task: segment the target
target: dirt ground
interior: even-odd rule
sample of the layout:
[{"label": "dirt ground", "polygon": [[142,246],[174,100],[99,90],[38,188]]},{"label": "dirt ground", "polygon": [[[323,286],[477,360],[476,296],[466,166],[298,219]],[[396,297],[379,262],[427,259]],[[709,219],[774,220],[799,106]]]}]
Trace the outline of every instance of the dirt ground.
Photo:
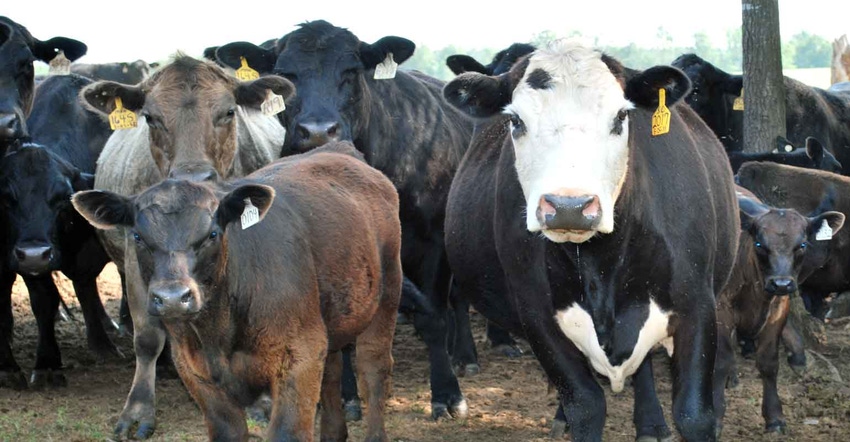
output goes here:
[{"label": "dirt ground", "polygon": [[[424,345],[415,335],[412,325],[399,325],[395,341],[394,395],[388,402],[387,431],[392,441],[464,441],[477,442],[546,440],[556,405],[555,393],[548,392],[543,372],[525,345],[526,356],[513,360],[490,354],[486,347],[482,317],[473,315],[474,331],[481,358],[482,372],[476,376],[461,378],[461,386],[469,404],[469,418],[463,421],[431,422],[427,358]],[[69,281],[59,278],[60,290],[77,320],[56,324],[69,385],[66,389],[39,392],[0,390],[0,441],[100,441],[109,439],[113,425],[124,403],[133,375],[132,340],[127,337],[113,337],[125,355],[124,359],[98,361],[86,348],[82,318]],[[838,321],[827,326],[829,343],[815,354],[809,353],[809,370],[802,377],[793,373],[782,359],[779,388],[788,425],[788,435],[764,435],[761,413],[761,385],[753,360],[739,360],[740,386],[727,392],[729,405],[724,428],[724,439],[739,441],[850,441],[850,323]],[[157,410],[158,428],[153,441],[197,441],[206,439],[201,415],[177,378],[157,380]],[[13,295],[15,322],[14,352],[19,364],[27,371],[32,367],[37,335],[25,288],[19,279]],[[608,414],[604,436],[605,441],[634,441],[631,413],[634,398],[627,388],[617,396],[608,391]],[[117,318],[120,291],[117,274],[110,264],[99,279],[101,295],[110,314]],[[654,360],[659,394],[669,418],[671,391],[667,357],[660,353]],[[348,425],[351,440],[362,440],[364,427],[360,422]],[[262,425],[251,423],[252,434],[262,435]]]}]

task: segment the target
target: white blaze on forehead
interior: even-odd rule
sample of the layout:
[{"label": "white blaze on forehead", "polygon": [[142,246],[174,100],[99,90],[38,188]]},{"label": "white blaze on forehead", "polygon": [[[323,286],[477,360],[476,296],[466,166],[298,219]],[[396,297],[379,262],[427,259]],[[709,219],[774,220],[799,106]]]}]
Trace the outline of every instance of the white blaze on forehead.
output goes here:
[{"label": "white blaze on forehead", "polygon": [[[657,344],[668,337],[668,327],[670,314],[662,311],[654,301],[650,300],[648,317],[641,327],[636,344],[630,357],[617,366],[612,365],[599,343],[592,318],[589,313],[575,303],[566,309],[557,311],[555,317],[562,331],[590,361],[592,367],[599,373],[608,377],[611,383],[611,387],[614,392],[622,391],[626,377],[632,375],[638,368],[649,351]],[[672,343],[663,342],[668,351],[672,356]]]},{"label": "white blaze on forehead", "polygon": [[[628,160],[628,119],[622,123],[622,131],[618,134],[613,131],[618,112],[633,108],[632,104],[625,99],[622,87],[601,58],[601,53],[569,40],[559,40],[551,44],[549,48],[536,51],[531,57],[523,79],[514,90],[511,104],[506,107],[505,113],[519,115],[527,129],[524,134],[512,138],[516,153],[516,169],[527,203],[527,229],[533,232],[542,230],[536,215],[539,200],[542,195],[559,192],[573,192],[573,196],[588,194],[599,198],[602,215],[598,231],[605,233],[613,232],[614,206],[625,178]],[[526,81],[537,70],[544,70],[550,77],[547,88],[535,88]],[[549,238],[560,242],[556,233]]]}]

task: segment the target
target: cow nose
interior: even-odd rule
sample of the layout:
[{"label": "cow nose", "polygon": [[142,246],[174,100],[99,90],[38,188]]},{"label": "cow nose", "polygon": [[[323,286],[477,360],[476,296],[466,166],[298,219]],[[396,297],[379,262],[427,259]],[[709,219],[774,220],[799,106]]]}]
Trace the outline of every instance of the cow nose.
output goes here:
[{"label": "cow nose", "polygon": [[329,141],[339,139],[340,126],[338,122],[309,122],[307,123],[301,123],[297,125],[296,130],[301,140],[301,144],[312,147],[316,147],[325,144]]},{"label": "cow nose", "polygon": [[16,113],[5,113],[0,115],[0,139],[18,139],[27,136],[24,124]]},{"label": "cow nose", "polygon": [[152,316],[176,317],[197,311],[197,304],[190,288],[180,285],[151,289],[149,312]]},{"label": "cow nose", "polygon": [[43,273],[49,270],[50,262],[53,256],[53,249],[49,246],[32,246],[30,247],[16,247],[14,251],[18,264],[19,271],[23,273],[35,275]]},{"label": "cow nose", "polygon": [[798,289],[794,278],[782,277],[773,277],[768,279],[765,289],[769,293],[775,295],[785,295],[793,293]]},{"label": "cow nose", "polygon": [[537,217],[543,229],[568,230],[578,230],[589,231],[597,227],[601,219],[601,209],[598,196],[593,195],[568,196],[553,194],[543,194],[538,202]]},{"label": "cow nose", "polygon": [[209,168],[211,169],[193,170],[180,170],[174,169],[169,174],[169,178],[187,180],[196,182],[213,181],[217,181],[219,176],[216,170]]}]

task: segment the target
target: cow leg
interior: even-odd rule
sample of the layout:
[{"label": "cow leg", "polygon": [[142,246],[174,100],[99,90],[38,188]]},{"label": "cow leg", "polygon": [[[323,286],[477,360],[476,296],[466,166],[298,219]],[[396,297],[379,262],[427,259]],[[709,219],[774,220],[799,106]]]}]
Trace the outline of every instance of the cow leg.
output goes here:
[{"label": "cow leg", "polygon": [[717,337],[717,351],[715,363],[714,386],[714,407],[717,424],[717,435],[720,436],[726,409],[725,394],[725,390],[730,379],[736,369],[735,356],[735,351],[732,325],[724,323],[722,319],[731,318],[731,313],[727,312],[718,312]]},{"label": "cow leg", "polygon": [[273,405],[268,428],[268,441],[313,441],[316,404],[319,403],[327,351],[327,330],[321,329],[312,332],[302,331],[298,333],[306,344],[300,344],[300,347],[287,347],[287,356],[281,355],[281,363],[285,365],[285,369],[279,371],[279,376],[271,381],[271,389]]},{"label": "cow leg", "polygon": [[329,352],[325,364],[324,374],[322,382],[321,397],[321,442],[344,441],[347,439],[347,430],[345,421],[342,410],[341,385],[342,377],[342,358],[341,351]]},{"label": "cow leg", "polygon": [[67,380],[62,372],[61,355],[55,333],[55,314],[59,305],[59,299],[60,295],[50,274],[39,276],[24,276],[23,278],[29,292],[32,310],[37,322],[39,334],[35,366],[30,380],[31,388],[42,388],[46,386],[55,387],[67,387]]},{"label": "cow leg", "polygon": [[804,342],[802,337],[794,325],[790,318],[788,318],[781,334],[782,342],[787,353],[787,362],[794,372],[801,376],[806,371],[806,359]]},{"label": "cow leg", "polygon": [[634,393],[633,421],[636,429],[636,442],[655,442],[672,440],[672,434],[664,418],[663,411],[656,393],[651,354],[648,354],[632,377],[632,382]]},{"label": "cow leg", "polygon": [[[225,392],[216,387],[214,383],[204,381],[189,370],[178,370],[189,393],[203,413],[209,440],[214,441],[248,441],[249,434],[246,421],[246,416],[243,408],[239,407],[229,398]],[[182,355],[178,355],[176,364],[183,364]]]},{"label": "cow leg", "polygon": [[779,344],[781,333],[786,324],[786,320],[790,309],[790,300],[789,296],[774,297],[771,302],[766,324],[759,333],[756,359],[756,363],[763,385],[763,393],[762,414],[765,420],[765,428],[769,432],[785,433],[786,428],[780,399],[777,390],[777,379],[779,362]]},{"label": "cow leg", "polygon": [[517,358],[522,356],[523,352],[519,347],[509,332],[489,320],[487,323],[487,336],[493,352],[497,353],[509,358]]},{"label": "cow leg", "polygon": [[11,298],[12,286],[16,278],[16,273],[0,270],[0,389],[5,388],[11,388],[17,390],[27,389],[27,381],[19,366],[16,362],[12,353],[13,329],[14,321]]},{"label": "cow leg", "polygon": [[118,331],[121,336],[133,336],[133,323],[129,303],[125,272],[119,269],[118,271],[121,283],[122,293],[119,309]]},{"label": "cow leg", "polygon": [[[674,334],[673,373],[673,417],[677,429],[686,441],[716,441],[716,423],[713,402],[713,376],[717,343],[716,316],[714,302],[704,302],[700,304],[695,303],[679,314],[678,326]],[[713,300],[714,292],[706,291],[705,299]],[[693,291],[692,296],[700,296],[699,291]]]},{"label": "cow leg", "polygon": [[476,348],[471,329],[469,310],[470,304],[466,297],[458,296],[457,287],[453,284],[451,297],[453,314],[449,315],[449,324],[454,324],[452,360],[458,376],[461,377],[468,375],[472,376],[480,373],[480,367]]},{"label": "cow leg", "polygon": [[345,418],[346,422],[353,422],[362,420],[362,409],[357,387],[357,380],[355,374],[351,356],[354,349],[354,345],[348,345],[343,348],[342,353],[342,398],[344,406]]},{"label": "cow leg", "polygon": [[106,314],[101,300],[98,291],[95,278],[77,278],[73,282],[75,293],[80,303],[86,325],[88,348],[103,359],[114,356],[123,357],[123,356],[116,346],[111,341],[104,327],[105,325],[102,320],[104,315],[108,318]]}]

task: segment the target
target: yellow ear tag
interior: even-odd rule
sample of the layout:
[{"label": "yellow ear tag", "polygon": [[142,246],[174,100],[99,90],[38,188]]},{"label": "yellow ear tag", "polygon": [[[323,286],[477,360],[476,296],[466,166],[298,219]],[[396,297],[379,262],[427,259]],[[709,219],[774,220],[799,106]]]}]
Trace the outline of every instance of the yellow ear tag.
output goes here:
[{"label": "yellow ear tag", "polygon": [[112,130],[116,130],[129,129],[137,127],[137,117],[135,113],[123,107],[122,99],[119,97],[115,97],[115,108],[109,115],[109,120]]},{"label": "yellow ear tag", "polygon": [[659,88],[659,104],[658,108],[654,113],[652,117],[652,128],[651,132],[652,136],[656,136],[665,134],[669,132],[671,115],[669,110],[666,106],[666,90],[663,88]]},{"label": "yellow ear tag", "polygon": [[741,91],[740,96],[735,98],[733,102],[733,110],[738,111],[743,111],[744,109],[744,91],[742,87]]},{"label": "yellow ear tag", "polygon": [[243,81],[249,81],[258,79],[260,75],[257,71],[249,67],[247,61],[244,57],[240,57],[241,67],[236,70],[235,74],[237,78]]}]

